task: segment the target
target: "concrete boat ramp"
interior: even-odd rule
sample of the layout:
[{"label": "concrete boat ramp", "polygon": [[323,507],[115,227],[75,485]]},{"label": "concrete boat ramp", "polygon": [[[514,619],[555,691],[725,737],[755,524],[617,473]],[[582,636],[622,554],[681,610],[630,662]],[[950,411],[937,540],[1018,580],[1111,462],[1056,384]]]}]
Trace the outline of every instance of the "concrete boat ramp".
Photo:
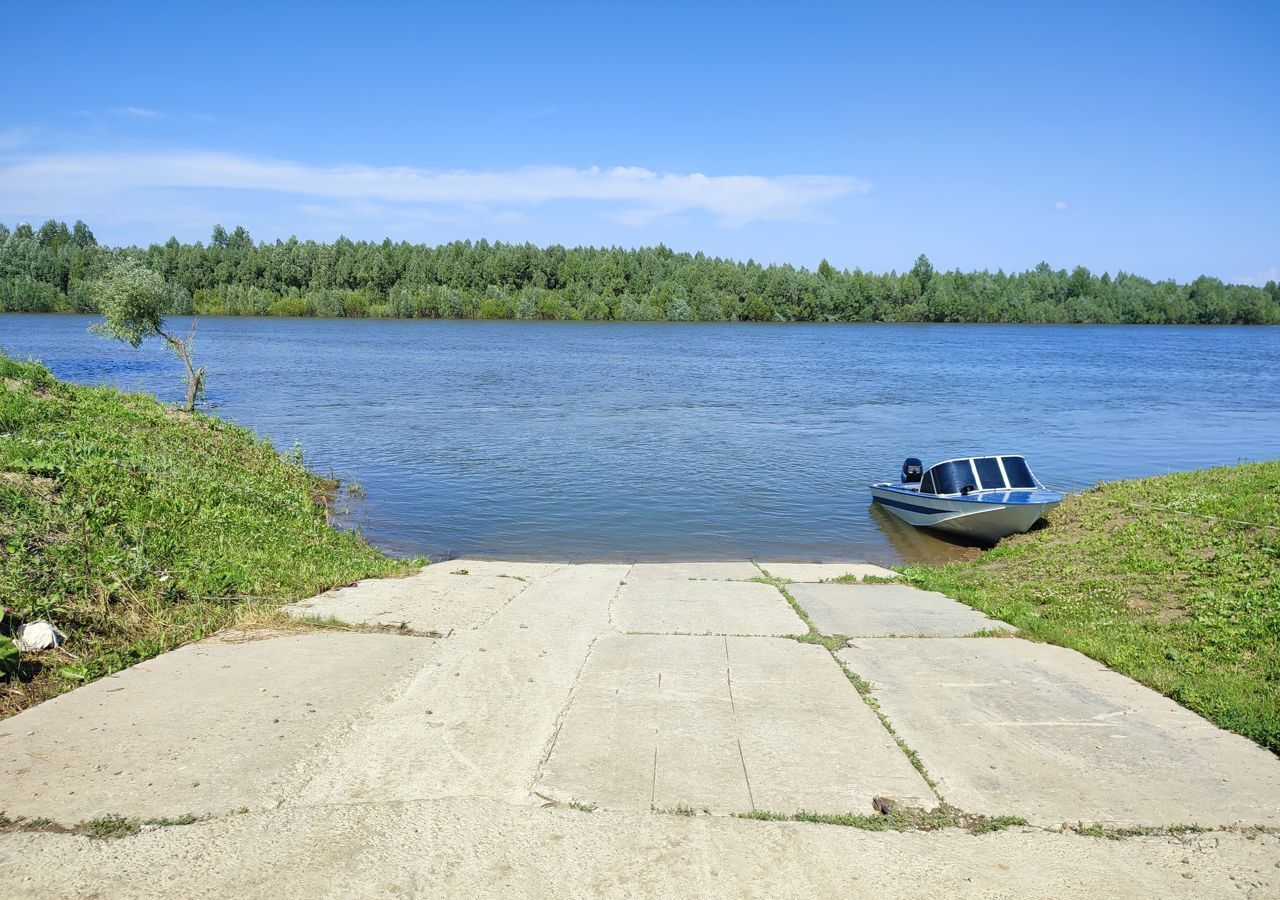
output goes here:
[{"label": "concrete boat ramp", "polygon": [[[294,605],[295,627],[221,635],[162,656],[0,722],[0,805],[12,823],[0,835],[4,896],[457,896],[994,897],[1280,896],[1280,759],[1075,652],[1021,639],[1008,627],[948,598],[866,578],[894,573],[866,565],[747,562],[610,565],[453,560],[408,578],[365,582]],[[111,816],[145,824],[139,833],[111,840],[88,836],[89,823]],[[919,823],[905,832],[871,830],[889,820]]]}]

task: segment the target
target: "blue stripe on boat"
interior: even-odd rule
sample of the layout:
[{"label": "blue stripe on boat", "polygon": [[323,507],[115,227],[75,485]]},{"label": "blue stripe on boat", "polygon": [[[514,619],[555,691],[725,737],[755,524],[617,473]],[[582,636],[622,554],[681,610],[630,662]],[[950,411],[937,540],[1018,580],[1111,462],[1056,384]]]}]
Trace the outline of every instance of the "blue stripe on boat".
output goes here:
[{"label": "blue stripe on boat", "polygon": [[940,510],[881,497],[873,497],[873,499],[882,504],[899,508],[927,515],[940,515],[952,512],[951,510]]}]

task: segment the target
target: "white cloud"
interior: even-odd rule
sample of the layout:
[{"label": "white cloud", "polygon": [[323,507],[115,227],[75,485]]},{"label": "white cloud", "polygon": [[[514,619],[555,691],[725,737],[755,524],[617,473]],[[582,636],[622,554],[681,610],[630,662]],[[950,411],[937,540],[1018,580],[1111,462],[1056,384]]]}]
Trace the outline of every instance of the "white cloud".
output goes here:
[{"label": "white cloud", "polygon": [[1062,211],[1066,211],[1071,209],[1071,205],[1065,201],[1060,200],[1055,202],[1054,207],[1057,210]]},{"label": "white cloud", "polygon": [[109,110],[110,114],[117,116],[135,118],[158,118],[163,115],[160,111],[147,108],[132,106],[125,106],[123,107],[116,107]]},{"label": "white cloud", "polygon": [[822,207],[842,197],[870,190],[868,181],[846,176],[660,174],[640,167],[582,168],[547,166],[494,171],[436,171],[416,168],[355,165],[323,167],[288,161],[212,152],[175,151],[171,152],[54,154],[0,164],[0,214],[59,208],[89,197],[121,201],[140,193],[180,190],[241,191],[288,195],[322,201],[441,208],[530,206],[557,201],[583,201],[607,204],[611,218],[639,223],[686,211],[702,211],[717,217],[723,226],[734,227],[761,220],[783,221],[816,220]]},{"label": "white cloud", "polygon": [[1232,280],[1232,283],[1245,285],[1262,286],[1271,281],[1280,282],[1280,272],[1275,265],[1265,270],[1252,275],[1238,276]]}]

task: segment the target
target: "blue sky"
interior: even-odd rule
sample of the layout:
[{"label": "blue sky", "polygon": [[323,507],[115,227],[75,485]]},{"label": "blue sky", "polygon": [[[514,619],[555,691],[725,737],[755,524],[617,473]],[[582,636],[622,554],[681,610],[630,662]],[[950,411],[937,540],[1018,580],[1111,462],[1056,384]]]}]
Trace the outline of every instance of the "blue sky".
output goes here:
[{"label": "blue sky", "polygon": [[938,267],[1026,269],[1038,262],[1184,279],[1205,273],[1231,280],[1267,280],[1280,262],[1280,4],[902,4],[779,4],[757,9],[736,4],[304,5],[23,4],[7,11],[0,39],[7,85],[0,95],[0,222],[85,218],[101,239],[115,243],[207,238],[214,223],[247,226],[255,238],[492,239],[626,246],[657,244],[745,259],[902,270],[923,250]]}]

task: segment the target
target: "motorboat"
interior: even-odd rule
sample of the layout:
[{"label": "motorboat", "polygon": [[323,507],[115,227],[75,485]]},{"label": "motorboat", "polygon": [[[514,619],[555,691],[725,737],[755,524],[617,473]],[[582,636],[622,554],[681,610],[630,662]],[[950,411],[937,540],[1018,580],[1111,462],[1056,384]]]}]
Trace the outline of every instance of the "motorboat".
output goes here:
[{"label": "motorboat", "polygon": [[910,457],[903,463],[900,481],[878,483],[871,486],[872,497],[889,511],[913,526],[937,529],[992,544],[1007,536],[1029,530],[1046,512],[1063,501],[1063,494],[1043,487],[1021,455],[992,455],[950,459],[934,464],[925,471],[919,458]]}]

